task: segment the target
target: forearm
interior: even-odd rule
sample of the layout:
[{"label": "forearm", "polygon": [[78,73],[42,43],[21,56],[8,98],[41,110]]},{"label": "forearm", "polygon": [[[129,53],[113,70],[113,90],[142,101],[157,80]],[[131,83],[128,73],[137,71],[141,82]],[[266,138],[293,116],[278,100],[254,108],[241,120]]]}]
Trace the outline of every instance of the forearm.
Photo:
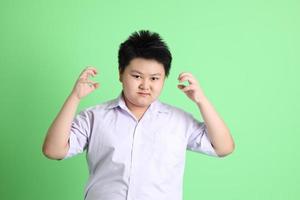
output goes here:
[{"label": "forearm", "polygon": [[213,106],[206,97],[203,97],[200,103],[196,103],[199,109],[207,128],[208,134],[208,136],[215,150],[218,155],[224,156],[231,153],[233,151],[234,147],[234,142],[229,129],[221,118],[216,111]]},{"label": "forearm", "polygon": [[70,94],[72,95],[69,95],[57,116],[56,117],[49,128],[43,145],[43,151],[44,155],[50,158],[57,159],[62,158],[67,152],[69,148],[69,143],[68,143],[71,125],[71,124],[76,113],[77,108],[81,100],[76,97],[77,96]]}]

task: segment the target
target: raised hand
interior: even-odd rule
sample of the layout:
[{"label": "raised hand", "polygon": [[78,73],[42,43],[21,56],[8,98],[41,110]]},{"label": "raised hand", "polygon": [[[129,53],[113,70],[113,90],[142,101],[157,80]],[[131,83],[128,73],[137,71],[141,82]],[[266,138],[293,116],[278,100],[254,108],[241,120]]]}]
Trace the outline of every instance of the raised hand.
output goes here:
[{"label": "raised hand", "polygon": [[178,79],[180,83],[186,81],[190,82],[189,83],[188,87],[182,84],[178,84],[177,87],[187,95],[190,99],[196,103],[200,103],[205,97],[204,93],[199,84],[197,80],[192,74],[187,72],[182,72],[178,77]]},{"label": "raised hand", "polygon": [[97,74],[98,73],[96,68],[94,67],[87,67],[82,71],[73,88],[72,93],[74,95],[79,99],[81,99],[89,94],[99,87],[99,83],[96,82],[88,79],[91,76],[96,76]]}]

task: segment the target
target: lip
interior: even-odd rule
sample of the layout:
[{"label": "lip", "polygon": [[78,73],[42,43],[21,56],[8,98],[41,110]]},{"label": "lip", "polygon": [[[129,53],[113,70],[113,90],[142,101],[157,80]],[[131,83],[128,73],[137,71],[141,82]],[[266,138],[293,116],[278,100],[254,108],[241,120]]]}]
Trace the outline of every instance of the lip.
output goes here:
[{"label": "lip", "polygon": [[144,93],[138,92],[138,94],[143,95],[150,95],[150,93]]}]

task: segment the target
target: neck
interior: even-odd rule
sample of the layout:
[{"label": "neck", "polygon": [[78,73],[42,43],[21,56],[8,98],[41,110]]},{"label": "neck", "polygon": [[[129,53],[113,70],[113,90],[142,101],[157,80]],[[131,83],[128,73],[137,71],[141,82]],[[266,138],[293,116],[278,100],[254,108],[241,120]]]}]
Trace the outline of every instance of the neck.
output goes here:
[{"label": "neck", "polygon": [[125,103],[129,110],[138,118],[139,118],[145,113],[149,106],[147,107],[139,107],[134,105],[128,100],[127,99],[122,91],[122,95]]}]

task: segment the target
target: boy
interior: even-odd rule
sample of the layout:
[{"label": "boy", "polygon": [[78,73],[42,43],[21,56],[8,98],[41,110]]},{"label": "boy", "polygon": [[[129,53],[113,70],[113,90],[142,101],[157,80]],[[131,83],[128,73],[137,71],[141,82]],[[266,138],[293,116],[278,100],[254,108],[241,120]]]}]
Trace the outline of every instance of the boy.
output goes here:
[{"label": "boy", "polygon": [[86,68],[80,75],[73,89],[56,118],[49,129],[43,145],[43,154],[51,159],[65,159],[87,150],[87,159],[90,175],[85,190],[84,200],[181,200],[186,149],[217,157],[223,157],[231,153],[234,148],[234,143],[229,130],[212,106],[204,94],[198,82],[191,73],[181,73],[178,78],[179,82],[189,81],[188,87],[181,84],[177,85],[197,106],[205,122],[200,122],[191,115],[179,108],[160,102],[158,98],[163,88],[165,79],[169,73],[172,57],[168,47],[157,33],[142,30],[134,33],[124,42],[120,46],[118,58],[119,62],[119,79],[123,88],[118,98],[87,108],[75,116],[76,110],[80,100],[99,87],[100,84],[88,79],[97,74],[97,69],[93,67]]}]

